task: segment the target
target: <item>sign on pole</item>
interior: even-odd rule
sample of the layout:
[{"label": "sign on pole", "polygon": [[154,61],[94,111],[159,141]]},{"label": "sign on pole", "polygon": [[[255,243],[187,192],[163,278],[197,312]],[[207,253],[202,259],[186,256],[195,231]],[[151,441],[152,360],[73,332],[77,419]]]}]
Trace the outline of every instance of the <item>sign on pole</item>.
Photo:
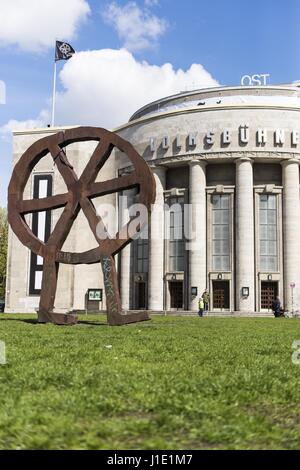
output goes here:
[{"label": "sign on pole", "polygon": [[296,285],[295,282],[290,282],[291,294],[292,300],[291,298],[292,302],[292,315],[294,315],[294,289]]}]

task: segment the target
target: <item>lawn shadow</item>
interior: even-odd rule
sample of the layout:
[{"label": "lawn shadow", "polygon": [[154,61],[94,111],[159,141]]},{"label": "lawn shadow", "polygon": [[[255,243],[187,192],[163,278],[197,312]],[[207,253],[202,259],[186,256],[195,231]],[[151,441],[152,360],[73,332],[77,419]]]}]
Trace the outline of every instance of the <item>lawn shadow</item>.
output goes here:
[{"label": "lawn shadow", "polygon": [[79,320],[77,324],[78,325],[86,325],[103,326],[108,326],[108,323],[106,322],[100,321],[102,322],[98,321],[81,320]]},{"label": "lawn shadow", "polygon": [[[8,321],[21,322],[34,325],[43,325],[44,323],[38,323],[38,319],[32,319],[24,318],[26,319],[18,318],[1,318],[0,316],[0,322],[3,321]],[[79,319],[77,324],[73,325],[74,326],[86,326],[84,325],[91,326],[109,326],[107,322],[105,321],[99,321],[83,320]],[[156,326],[158,325],[150,325],[152,324],[145,325],[146,322],[134,322],[136,323],[131,323],[127,325],[121,325],[124,326],[133,326],[139,324],[143,324],[143,327],[147,327]],[[66,326],[64,325],[55,325],[58,326]],[[47,324],[52,324],[50,323],[45,323]]]},{"label": "lawn shadow", "polygon": [[37,319],[29,319],[13,318],[1,318],[0,316],[0,322],[3,321],[10,321],[21,322],[31,324],[38,324],[38,323]]},{"label": "lawn shadow", "polygon": [[[21,322],[29,324],[38,325],[42,325],[46,323],[39,323],[37,319],[32,319],[24,318],[26,319],[18,318],[1,318],[0,316],[0,322],[3,321],[10,321]],[[109,325],[105,322],[103,321],[93,321],[83,320],[79,320],[77,324],[78,325],[83,324],[88,325],[101,326],[105,326]],[[59,326],[65,326],[63,325],[56,325]]]}]

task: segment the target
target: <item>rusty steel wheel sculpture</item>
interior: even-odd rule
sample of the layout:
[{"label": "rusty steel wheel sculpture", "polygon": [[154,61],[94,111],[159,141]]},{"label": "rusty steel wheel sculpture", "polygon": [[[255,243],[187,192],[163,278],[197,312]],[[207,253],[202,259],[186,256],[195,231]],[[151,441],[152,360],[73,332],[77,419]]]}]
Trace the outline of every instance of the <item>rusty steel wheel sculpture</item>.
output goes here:
[{"label": "rusty steel wheel sculpture", "polygon": [[[14,168],[8,191],[8,217],[10,225],[21,242],[36,254],[44,258],[42,283],[38,317],[40,323],[52,322],[58,324],[75,324],[78,318],[72,314],[62,314],[53,312],[57,283],[59,264],[91,264],[101,262],[103,272],[107,306],[108,324],[113,325],[121,325],[150,319],[146,311],[136,314],[123,314],[121,304],[114,258],[133,238],[135,234],[128,235],[128,227],[136,217],[131,217],[127,225],[120,230],[113,239],[99,239],[97,227],[103,233],[106,229],[92,202],[93,198],[110,194],[135,187],[139,187],[139,202],[147,207],[149,213],[155,198],[155,181],[152,173],[147,164],[135,150],[131,144],[115,134],[104,129],[91,127],[78,127],[61,132],[39,140],[26,150]],[[33,168],[49,151],[67,187],[68,192],[39,199],[23,200],[23,193]],[[99,246],[94,249],[80,253],[65,252],[61,250],[64,243],[78,214],[82,208]],[[25,219],[26,214],[65,207],[49,238],[46,243],[38,239],[32,232]],[[127,155],[135,170],[128,175],[101,182],[96,182],[97,175],[111,154],[114,147]],[[64,148],[73,143],[84,141],[99,141],[80,178],[76,174],[68,160]],[[142,231],[148,222],[140,213],[139,223],[136,228],[137,232]]]}]

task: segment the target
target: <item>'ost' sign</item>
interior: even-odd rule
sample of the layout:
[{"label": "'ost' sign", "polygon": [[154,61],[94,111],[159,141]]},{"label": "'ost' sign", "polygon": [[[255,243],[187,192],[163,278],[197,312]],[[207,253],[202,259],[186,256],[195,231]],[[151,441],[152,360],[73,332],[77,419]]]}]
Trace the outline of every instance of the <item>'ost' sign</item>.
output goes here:
[{"label": "'ost' sign", "polygon": [[244,75],[241,79],[241,85],[244,86],[259,86],[263,85],[264,86],[268,85],[269,80],[270,78],[270,74],[256,74],[252,75]]}]

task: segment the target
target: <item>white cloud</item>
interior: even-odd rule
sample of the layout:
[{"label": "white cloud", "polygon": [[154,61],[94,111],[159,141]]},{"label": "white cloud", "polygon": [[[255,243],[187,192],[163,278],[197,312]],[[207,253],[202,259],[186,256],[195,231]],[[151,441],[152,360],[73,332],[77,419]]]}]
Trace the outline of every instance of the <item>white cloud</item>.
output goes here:
[{"label": "white cloud", "polygon": [[[168,25],[167,21],[151,13],[147,8],[143,9],[138,6],[133,0],[122,6],[121,6],[114,2],[108,5],[108,6],[102,15],[104,20],[109,24],[114,27],[123,43],[122,45],[127,49],[131,51],[137,51],[151,47],[164,34],[167,29]],[[150,6],[149,0],[147,5]]]},{"label": "white cloud", "polygon": [[74,37],[81,22],[86,19],[90,11],[87,0],[0,0],[0,46],[16,45],[23,50],[37,52],[54,46],[55,38],[65,40],[69,40]]},{"label": "white cloud", "polygon": [[[186,71],[181,69],[175,70],[171,64],[165,64],[161,66],[151,65],[146,62],[136,60],[131,53],[125,50],[98,50],[76,53],[64,66],[60,74],[60,78],[65,90],[57,95],[56,125],[92,125],[112,129],[117,126],[126,123],[131,115],[140,107],[152,101],[178,92],[193,84],[200,88],[204,87],[217,86],[218,84],[206,70],[199,64],[194,64]],[[50,122],[51,99],[49,99],[48,109],[44,110],[34,119],[20,121],[12,119],[0,128],[0,137],[2,152],[1,175],[5,182],[0,184],[0,204],[5,205],[6,194],[3,187],[7,185],[11,173],[10,160],[11,131],[44,127]],[[8,150],[5,158],[5,152],[4,148]]]},{"label": "white cloud", "polygon": [[0,137],[4,142],[10,142],[12,132],[16,130],[32,129],[37,128],[45,127],[49,120],[49,114],[47,110],[43,110],[40,114],[36,119],[20,120],[11,119],[4,125],[0,129]]},{"label": "white cloud", "polygon": [[57,98],[57,117],[56,122],[63,125],[70,124],[88,124],[113,128],[128,121],[129,117],[140,107],[152,101],[184,90],[193,83],[199,88],[203,87],[218,86],[217,81],[199,64],[194,64],[186,71],[181,69],[175,70],[172,65],[168,63],[161,66],[151,65],[144,61],[137,61],[132,54],[124,49],[119,50],[103,49],[105,50],[87,51],[78,53],[69,61],[65,64],[60,76],[65,91],[59,94]]},{"label": "white cloud", "polygon": [[150,7],[155,6],[159,4],[159,0],[145,0],[144,2],[147,7]]},{"label": "white cloud", "polygon": [[[199,88],[217,86],[218,82],[199,64],[192,64],[190,68],[185,71],[181,69],[175,70],[172,65],[168,63],[161,66],[151,65],[144,61],[137,61],[132,54],[124,49],[119,50],[103,49],[105,50],[86,51],[75,54],[64,66],[60,74],[60,79],[65,91],[58,93],[56,101],[56,125],[93,125],[112,129],[127,122],[130,116],[140,107],[154,100],[180,92],[193,84]],[[50,122],[50,111],[44,110],[36,119],[25,121],[10,121],[0,129],[0,134],[7,137],[9,130],[44,126]]]}]

